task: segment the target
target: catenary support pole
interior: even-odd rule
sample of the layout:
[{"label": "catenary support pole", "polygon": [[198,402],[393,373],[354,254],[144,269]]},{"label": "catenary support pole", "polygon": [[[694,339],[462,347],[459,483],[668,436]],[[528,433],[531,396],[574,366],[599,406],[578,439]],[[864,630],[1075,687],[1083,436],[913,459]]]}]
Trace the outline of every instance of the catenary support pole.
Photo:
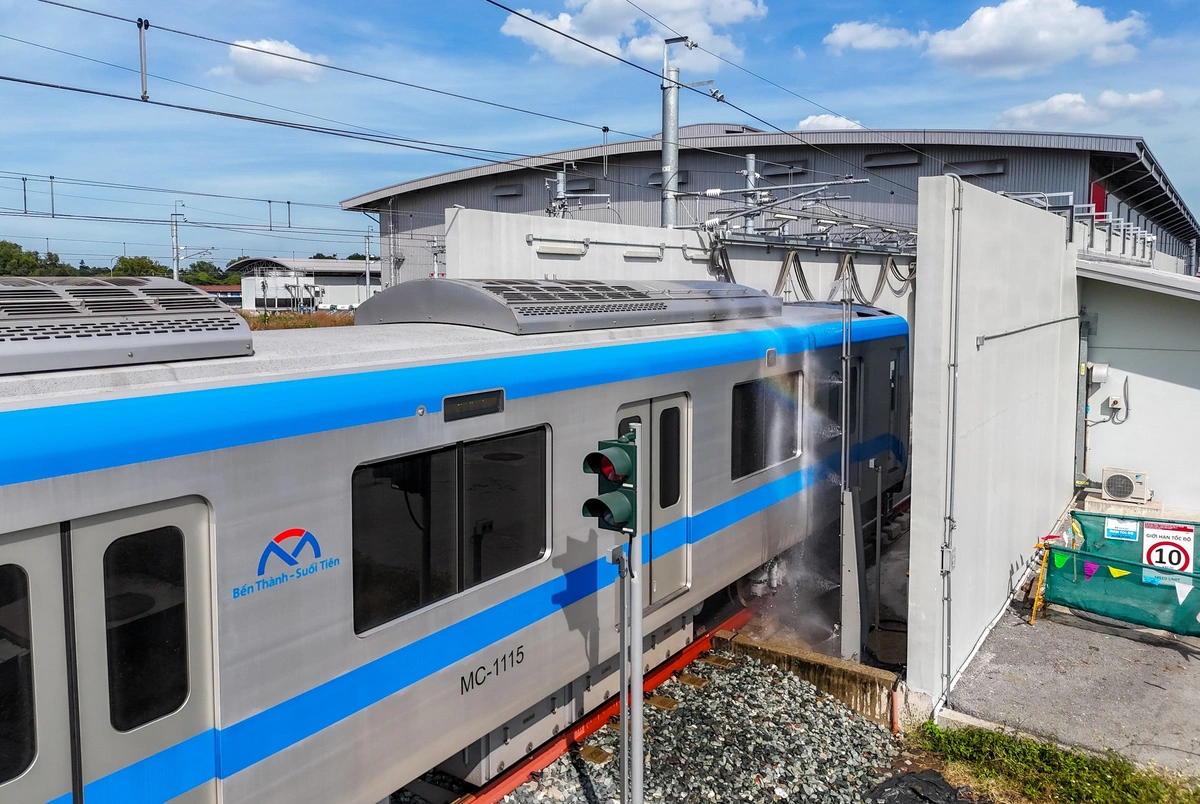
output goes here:
[{"label": "catenary support pole", "polygon": [[562,218],[566,217],[567,201],[566,190],[567,182],[565,169],[556,172],[555,185],[555,194],[553,207],[556,217]]},{"label": "catenary support pole", "polygon": [[371,293],[370,264],[370,237],[368,233],[364,238],[365,274],[365,290],[364,301],[370,299]]},{"label": "catenary support pole", "polygon": [[[756,169],[756,158],[754,153],[748,153],[745,157],[745,166],[746,190],[744,196],[748,205],[752,207],[757,206]],[[744,234],[756,234],[755,218],[758,213],[752,212],[744,217]]]},{"label": "catenary support pole", "polygon": [[661,224],[663,228],[674,228],[677,224],[677,201],[679,162],[679,68],[669,67],[664,56],[662,120],[662,189]]},{"label": "catenary support pole", "polygon": [[172,213],[171,218],[172,258],[172,275],[174,280],[179,281],[179,255],[177,213]]},{"label": "catenary support pole", "polygon": [[862,535],[858,523],[857,496],[851,487],[850,434],[852,424],[850,420],[851,395],[854,391],[851,380],[851,352],[852,338],[851,329],[853,316],[849,266],[842,271],[840,279],[842,314],[840,421],[841,437],[840,485],[841,611],[841,658],[856,661],[860,659],[864,611],[862,603]]}]

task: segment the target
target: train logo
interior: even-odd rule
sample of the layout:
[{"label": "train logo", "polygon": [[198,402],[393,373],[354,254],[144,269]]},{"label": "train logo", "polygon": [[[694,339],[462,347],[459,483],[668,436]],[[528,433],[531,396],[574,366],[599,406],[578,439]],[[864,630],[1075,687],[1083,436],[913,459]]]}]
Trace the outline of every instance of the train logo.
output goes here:
[{"label": "train logo", "polygon": [[[299,556],[306,546],[310,547],[313,559],[319,559],[321,555],[321,549],[318,541],[312,533],[302,528],[289,528],[276,535],[267,545],[260,558],[257,575],[261,577],[265,574],[267,563],[271,556],[275,556],[282,560],[288,567],[296,567],[299,563]],[[290,551],[283,546],[286,541],[297,539]]]}]

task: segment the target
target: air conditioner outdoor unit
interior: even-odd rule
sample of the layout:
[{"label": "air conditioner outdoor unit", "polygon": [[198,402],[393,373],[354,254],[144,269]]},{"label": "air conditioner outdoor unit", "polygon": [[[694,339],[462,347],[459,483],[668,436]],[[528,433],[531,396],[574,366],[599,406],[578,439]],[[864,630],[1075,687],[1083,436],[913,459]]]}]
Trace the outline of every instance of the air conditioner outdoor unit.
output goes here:
[{"label": "air conditioner outdoor unit", "polygon": [[1147,485],[1148,479],[1146,473],[1111,467],[1105,467],[1102,472],[1101,492],[1104,500],[1111,501],[1142,504],[1148,502],[1151,497],[1151,492]]}]

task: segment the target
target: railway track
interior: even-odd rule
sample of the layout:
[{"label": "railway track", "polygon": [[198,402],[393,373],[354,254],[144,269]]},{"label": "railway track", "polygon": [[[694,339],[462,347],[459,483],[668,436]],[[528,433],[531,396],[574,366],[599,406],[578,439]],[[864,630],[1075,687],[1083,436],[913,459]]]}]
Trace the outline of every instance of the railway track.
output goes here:
[{"label": "railway track", "polygon": [[[752,615],[744,609],[698,638],[687,650],[647,674],[645,710],[647,771],[644,799],[648,802],[852,802],[887,777],[890,762],[899,749],[889,730],[850,711],[843,704],[790,673],[751,658],[712,651],[712,636],[745,625]],[[541,747],[484,788],[460,795],[450,788],[431,789],[429,777],[408,788],[422,797],[396,798],[392,801],[437,804],[591,804],[617,801],[616,782],[619,727],[615,721],[619,701],[614,698]]]},{"label": "railway track", "polygon": [[[619,734],[615,726],[619,701],[614,697],[548,742],[532,750],[524,760],[479,790],[443,773],[431,772],[391,797],[393,804],[522,804],[526,801],[556,800],[549,791],[571,787],[570,774],[555,773],[554,766],[567,763],[576,777],[588,777],[591,769],[603,780],[605,767],[612,766]],[[721,702],[705,699],[694,690],[701,690],[724,672],[745,664],[757,664],[751,659],[710,653],[715,634],[742,629],[754,620],[753,632],[811,648],[805,640],[783,628],[769,606],[759,612],[732,604],[709,615],[711,626],[686,649],[646,675],[647,722],[666,728],[679,702],[672,692],[707,710],[715,723]],[[786,800],[839,801],[837,784],[807,778],[807,793],[804,780],[786,787],[758,790],[764,797],[739,800],[781,801]],[[825,717],[851,723],[857,717],[841,704],[809,687],[792,690],[806,706],[813,707]],[[884,529],[885,558],[892,544],[908,533],[907,498],[890,511]],[[877,752],[866,751],[864,755],[885,766],[893,752],[886,730],[864,721],[858,725],[883,747]],[[882,780],[873,764],[868,774],[849,773],[851,787],[862,787]],[[788,688],[786,678],[758,664],[752,674]],[[701,762],[697,768],[679,767],[681,777],[703,770],[705,778],[711,775]],[[704,790],[689,791],[676,788],[674,792],[701,796],[674,800],[706,800]],[[647,750],[652,759],[655,735],[647,733]],[[646,801],[653,801],[656,789],[648,786]],[[670,800],[669,787],[662,790],[663,800]],[[793,723],[781,727],[806,729]],[[814,755],[819,765],[821,751]],[[541,791],[543,798],[531,798]],[[760,781],[752,787],[765,787]]]}]

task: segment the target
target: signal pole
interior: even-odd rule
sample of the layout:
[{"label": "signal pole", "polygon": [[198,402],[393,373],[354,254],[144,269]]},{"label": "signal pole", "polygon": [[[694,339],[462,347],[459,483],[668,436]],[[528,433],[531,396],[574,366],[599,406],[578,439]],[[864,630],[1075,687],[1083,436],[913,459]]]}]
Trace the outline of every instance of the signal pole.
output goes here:
[{"label": "signal pole", "polygon": [[630,434],[599,442],[597,450],[584,457],[584,473],[599,475],[597,496],[584,501],[582,512],[584,516],[597,518],[599,529],[619,532],[627,541],[612,548],[610,561],[618,568],[620,700],[621,721],[619,782],[621,804],[642,804],[644,771],[643,712],[644,677],[643,650],[642,538],[649,528],[649,445],[641,443],[642,425],[634,422]]},{"label": "signal pole", "polygon": [[174,280],[178,281],[180,269],[180,249],[178,241],[178,218],[183,218],[184,214],[178,211],[179,207],[183,206],[183,202],[176,201],[176,211],[171,214],[170,219],[170,223],[172,243],[172,275]]},{"label": "signal pole", "polygon": [[643,604],[642,581],[642,535],[648,530],[650,505],[649,478],[649,444],[644,442],[641,436],[642,424],[632,423],[633,441],[637,445],[635,480],[636,494],[638,502],[633,530],[629,540],[629,622],[630,663],[631,709],[628,727],[630,731],[630,804],[643,804],[644,750],[643,720],[644,714]]}]

